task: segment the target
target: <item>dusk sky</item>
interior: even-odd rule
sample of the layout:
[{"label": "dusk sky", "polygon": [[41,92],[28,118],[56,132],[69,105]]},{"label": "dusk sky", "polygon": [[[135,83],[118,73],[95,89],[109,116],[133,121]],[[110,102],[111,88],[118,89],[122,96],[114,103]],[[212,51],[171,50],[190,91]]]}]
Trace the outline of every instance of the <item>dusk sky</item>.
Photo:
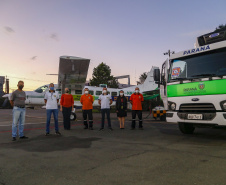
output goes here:
[{"label": "dusk sky", "polygon": [[32,90],[37,88],[42,85],[52,82],[57,83],[57,76],[47,76],[46,74],[51,73],[58,74],[59,57],[63,55],[73,56],[91,59],[87,80],[92,77],[93,68],[102,62],[106,63],[112,70],[112,75],[116,76],[121,75],[130,75],[132,84],[138,79],[140,74],[144,72],[148,72],[152,66],[156,66],[160,67],[167,57],[162,54],[169,49],[176,52],[193,48],[197,36],[213,31],[221,24],[226,24],[226,0],[214,0],[192,0],[188,1],[180,0],[0,0],[0,76],[8,76],[10,80],[10,89],[16,89],[17,81],[22,80],[25,82],[25,90]]}]

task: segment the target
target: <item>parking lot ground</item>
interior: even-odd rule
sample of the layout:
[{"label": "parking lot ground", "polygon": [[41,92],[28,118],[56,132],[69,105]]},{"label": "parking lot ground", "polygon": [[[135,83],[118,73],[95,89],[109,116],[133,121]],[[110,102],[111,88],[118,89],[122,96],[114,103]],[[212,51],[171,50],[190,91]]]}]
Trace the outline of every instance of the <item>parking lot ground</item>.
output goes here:
[{"label": "parking lot ground", "polygon": [[[107,122],[103,131],[99,131],[100,125],[100,113],[94,113],[94,130],[84,130],[83,125],[81,112],[77,112],[78,121],[72,122],[71,130],[64,130],[62,124],[62,116],[59,112],[59,121],[61,136],[54,135],[54,124],[51,120],[51,136],[45,136],[45,125],[46,115],[45,110],[40,109],[36,110],[28,109],[26,115],[25,135],[30,139],[22,140],[17,138],[15,142],[11,141],[11,132],[12,110],[2,109],[0,111],[0,185],[75,185],[147,185],[226,185],[226,130],[214,129],[197,129],[193,135],[185,135],[179,132],[177,124],[168,123],[157,120],[153,120],[150,116],[144,120],[144,130],[130,130],[131,116],[129,112],[126,121],[126,125],[124,130],[119,129],[118,121],[115,113],[111,113],[113,131],[107,130]],[[144,112],[143,117],[147,116],[149,112]]]}]

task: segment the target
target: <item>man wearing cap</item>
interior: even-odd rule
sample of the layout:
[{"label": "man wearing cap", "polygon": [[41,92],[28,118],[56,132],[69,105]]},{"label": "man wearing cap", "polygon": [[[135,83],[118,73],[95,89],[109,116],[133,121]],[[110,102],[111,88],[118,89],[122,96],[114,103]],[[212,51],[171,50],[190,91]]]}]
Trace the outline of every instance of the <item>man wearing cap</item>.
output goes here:
[{"label": "man wearing cap", "polygon": [[13,108],[13,114],[12,131],[12,141],[16,141],[17,133],[17,123],[19,123],[19,135],[20,139],[25,139],[29,138],[25,136],[23,132],[24,131],[25,115],[26,111],[25,106],[26,95],[24,91],[22,90],[24,86],[24,82],[23,81],[19,81],[17,85],[18,87],[18,89],[13,92],[10,98],[10,103]]},{"label": "man wearing cap", "polygon": [[139,129],[143,129],[142,120],[142,103],[144,100],[143,95],[139,92],[139,88],[137,86],[135,89],[135,93],[132,94],[130,98],[130,102],[132,105],[132,120],[131,129],[133,130],[135,129],[136,121],[135,122],[136,118],[136,115],[138,115],[139,121]]}]

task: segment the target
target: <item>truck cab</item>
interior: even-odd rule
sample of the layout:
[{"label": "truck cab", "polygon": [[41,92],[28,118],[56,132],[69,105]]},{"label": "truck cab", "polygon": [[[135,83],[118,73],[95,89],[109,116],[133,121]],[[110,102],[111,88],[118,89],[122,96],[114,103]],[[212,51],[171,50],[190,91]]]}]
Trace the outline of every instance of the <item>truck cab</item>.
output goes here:
[{"label": "truck cab", "polygon": [[[193,49],[186,50],[171,55],[169,59],[163,63],[162,71],[156,70],[154,73],[154,78],[160,85],[160,93],[163,99],[164,105],[167,110],[166,117],[167,122],[174,122],[178,123],[180,131],[185,134],[192,134],[196,127],[226,127],[226,41],[218,41],[216,38],[217,42],[212,42],[212,44],[208,44],[197,47]],[[209,37],[219,36],[219,34],[211,33]]]}]

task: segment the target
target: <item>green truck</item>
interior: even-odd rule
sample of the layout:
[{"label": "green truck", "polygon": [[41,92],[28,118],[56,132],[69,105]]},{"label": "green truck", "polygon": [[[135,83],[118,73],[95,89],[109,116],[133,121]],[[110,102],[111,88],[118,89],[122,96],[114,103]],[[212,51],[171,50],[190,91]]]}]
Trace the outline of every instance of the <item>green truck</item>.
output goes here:
[{"label": "green truck", "polygon": [[174,122],[178,123],[180,131],[185,134],[192,134],[196,127],[226,127],[226,40],[226,31],[218,33],[211,33],[198,37],[196,43],[197,47],[196,48],[172,54],[163,64],[161,69],[155,69],[154,74],[154,79],[160,86],[160,93],[163,100],[165,109],[167,110],[166,117],[167,122]]}]

